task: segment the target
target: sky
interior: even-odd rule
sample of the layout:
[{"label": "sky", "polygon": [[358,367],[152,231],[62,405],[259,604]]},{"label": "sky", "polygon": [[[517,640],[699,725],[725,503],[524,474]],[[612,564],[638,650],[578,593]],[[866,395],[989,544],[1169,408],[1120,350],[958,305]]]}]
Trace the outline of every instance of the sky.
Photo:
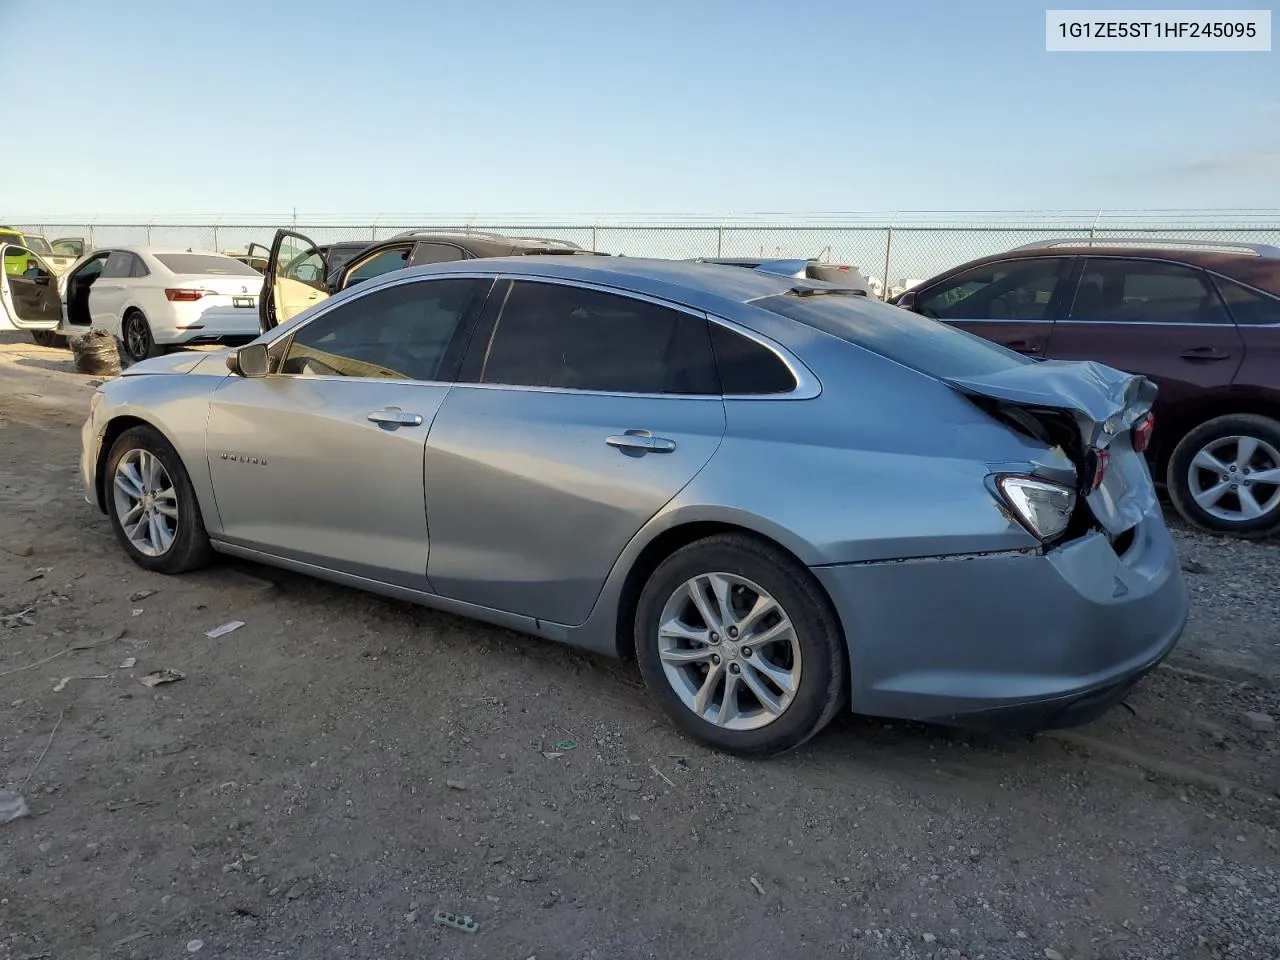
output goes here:
[{"label": "sky", "polygon": [[[313,0],[299,5],[261,0],[46,0],[0,0],[0,86],[11,109],[1,134],[0,219],[257,215],[370,217],[415,214],[641,214],[726,215],[909,210],[1280,209],[1280,43],[1269,53],[1046,53],[1044,4],[1015,0],[779,3],[775,0],[467,0]],[[17,123],[12,108],[19,102],[48,106]],[[1196,8],[1249,6],[1198,0]]]}]

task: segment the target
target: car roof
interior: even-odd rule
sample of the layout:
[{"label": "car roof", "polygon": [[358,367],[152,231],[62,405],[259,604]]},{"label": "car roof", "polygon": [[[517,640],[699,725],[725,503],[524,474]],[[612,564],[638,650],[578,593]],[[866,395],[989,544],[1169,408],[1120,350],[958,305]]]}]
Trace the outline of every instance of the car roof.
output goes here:
[{"label": "car roof", "polygon": [[130,245],[107,245],[97,248],[92,253],[99,253],[113,251],[118,251],[136,254],[159,255],[175,255],[180,254],[203,255],[212,255],[231,258],[226,254],[216,251],[193,247]]},{"label": "car roof", "polygon": [[1014,249],[974,259],[939,274],[916,286],[918,290],[942,277],[954,275],[962,271],[989,263],[1013,259],[1032,259],[1048,257],[1065,257],[1118,258],[1154,260],[1202,268],[1276,295],[1280,297],[1280,259],[1249,254],[1160,246],[1091,246],[1083,245],[1077,246]]},{"label": "car roof", "polygon": [[620,257],[521,256],[495,257],[411,267],[379,278],[402,277],[413,275],[434,276],[456,273],[571,280],[613,287],[636,293],[645,294],[703,309],[713,310],[725,302],[745,303],[759,298],[783,294],[799,286],[838,289],[839,285],[810,280],[801,280],[730,266],[689,261]]}]

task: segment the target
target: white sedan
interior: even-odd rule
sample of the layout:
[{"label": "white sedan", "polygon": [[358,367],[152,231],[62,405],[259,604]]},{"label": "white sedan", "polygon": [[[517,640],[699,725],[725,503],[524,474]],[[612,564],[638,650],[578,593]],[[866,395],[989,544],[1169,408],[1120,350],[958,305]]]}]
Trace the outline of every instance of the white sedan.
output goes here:
[{"label": "white sedan", "polygon": [[[199,344],[243,344],[259,336],[258,303],[263,277],[251,267],[222,253],[192,249],[151,247],[114,247],[95,250],[81,259],[57,285],[32,277],[5,276],[5,301],[14,326],[30,328],[34,333],[53,317],[59,317],[56,334],[68,337],[99,329],[118,338],[128,358],[137,361],[163,353],[169,347]],[[61,293],[60,304],[50,304],[50,287]]]}]

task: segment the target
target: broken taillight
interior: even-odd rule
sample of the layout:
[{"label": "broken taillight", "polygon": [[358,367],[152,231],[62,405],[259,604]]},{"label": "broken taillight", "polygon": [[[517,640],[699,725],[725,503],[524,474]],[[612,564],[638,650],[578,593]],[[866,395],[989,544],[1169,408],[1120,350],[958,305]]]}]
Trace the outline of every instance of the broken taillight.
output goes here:
[{"label": "broken taillight", "polygon": [[178,288],[169,288],[164,291],[167,299],[172,302],[191,302],[196,301],[207,295],[211,295],[213,291],[200,289]]},{"label": "broken taillight", "polygon": [[1091,489],[1094,491],[1098,490],[1101,486],[1105,477],[1107,467],[1110,459],[1110,452],[1104,449],[1095,451],[1095,466],[1093,474]]},{"label": "broken taillight", "polygon": [[1154,423],[1154,415],[1149,411],[1132,429],[1132,446],[1135,452],[1143,453],[1148,449],[1152,435]]}]

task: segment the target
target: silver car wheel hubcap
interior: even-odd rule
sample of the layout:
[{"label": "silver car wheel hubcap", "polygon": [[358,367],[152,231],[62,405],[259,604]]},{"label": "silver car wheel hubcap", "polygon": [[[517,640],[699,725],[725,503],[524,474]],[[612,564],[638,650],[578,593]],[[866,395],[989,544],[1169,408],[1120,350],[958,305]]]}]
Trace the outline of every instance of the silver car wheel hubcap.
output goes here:
[{"label": "silver car wheel hubcap", "polygon": [[665,676],[685,706],[702,719],[717,726],[734,730],[755,730],[776,721],[792,703],[801,680],[802,658],[796,630],[782,606],[756,583],[732,574],[718,572],[695,576],[674,591],[662,609],[658,629],[658,649]]},{"label": "silver car wheel hubcap", "polygon": [[1263,517],[1280,506],[1280,450],[1267,441],[1247,436],[1229,436],[1214,440],[1204,446],[1194,457],[1188,471],[1188,485],[1192,498],[1201,509],[1217,519],[1233,523],[1243,523]]},{"label": "silver car wheel hubcap", "polygon": [[134,449],[125,454],[118,462],[113,480],[113,499],[117,517],[130,543],[142,554],[154,557],[161,556],[171,548],[175,539],[179,515],[177,497],[171,478],[158,457],[145,449]]}]

